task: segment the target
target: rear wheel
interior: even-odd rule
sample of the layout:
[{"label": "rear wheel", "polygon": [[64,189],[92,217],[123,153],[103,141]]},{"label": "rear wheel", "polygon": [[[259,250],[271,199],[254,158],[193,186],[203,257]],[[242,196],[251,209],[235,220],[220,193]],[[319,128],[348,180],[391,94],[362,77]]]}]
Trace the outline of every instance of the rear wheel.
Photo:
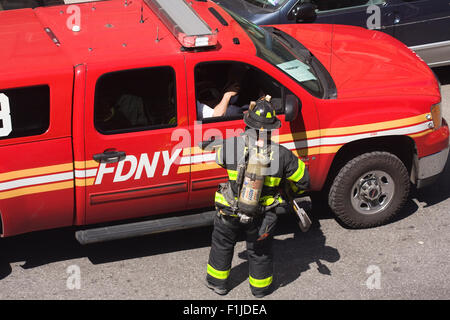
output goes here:
[{"label": "rear wheel", "polygon": [[330,189],[328,201],[331,208],[339,220],[347,226],[353,228],[367,228],[381,225],[389,221],[403,206],[408,196],[410,185],[408,172],[402,161],[396,156],[387,152],[369,152],[356,157],[348,162],[339,172],[335,178]]}]

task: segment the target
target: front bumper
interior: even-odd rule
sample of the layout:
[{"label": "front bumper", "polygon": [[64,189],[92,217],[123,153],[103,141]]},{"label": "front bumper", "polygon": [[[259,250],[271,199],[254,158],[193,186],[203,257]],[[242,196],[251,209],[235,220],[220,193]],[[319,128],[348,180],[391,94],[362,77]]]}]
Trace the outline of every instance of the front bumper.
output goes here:
[{"label": "front bumper", "polygon": [[449,151],[449,133],[448,126],[445,120],[443,120],[443,127],[437,130],[442,131],[441,134],[437,135],[438,139],[431,139],[431,141],[428,141],[430,145],[440,145],[442,146],[440,151],[424,157],[418,159],[417,156],[414,163],[415,171],[415,181],[417,188],[422,188],[431,184],[437,179],[444,169],[447,162]]},{"label": "front bumper", "polygon": [[440,174],[444,169],[448,158],[449,148],[447,148],[439,152],[422,158],[418,160],[417,169],[417,182],[416,184],[417,188],[422,188],[431,184],[438,178]]}]

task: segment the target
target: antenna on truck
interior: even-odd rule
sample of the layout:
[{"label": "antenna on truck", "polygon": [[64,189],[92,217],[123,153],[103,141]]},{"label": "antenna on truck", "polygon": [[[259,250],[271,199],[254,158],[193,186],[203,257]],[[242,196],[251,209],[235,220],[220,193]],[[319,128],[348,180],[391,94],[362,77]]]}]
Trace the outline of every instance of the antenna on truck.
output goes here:
[{"label": "antenna on truck", "polygon": [[140,12],[141,18],[140,19],[140,23],[144,23],[145,22],[143,18],[143,2],[141,2],[141,7]]}]

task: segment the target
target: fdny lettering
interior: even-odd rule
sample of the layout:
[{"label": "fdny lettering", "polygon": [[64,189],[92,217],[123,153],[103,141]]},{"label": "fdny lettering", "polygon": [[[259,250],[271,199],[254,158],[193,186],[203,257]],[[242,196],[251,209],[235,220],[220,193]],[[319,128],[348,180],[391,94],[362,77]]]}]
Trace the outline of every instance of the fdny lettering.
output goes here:
[{"label": "fdny lettering", "polygon": [[[101,184],[105,174],[114,174],[113,182],[123,182],[129,180],[134,176],[134,181],[142,178],[145,171],[146,178],[153,178],[162,154],[162,158],[164,167],[162,173],[163,177],[168,175],[172,166],[181,153],[182,149],[175,149],[173,154],[170,157],[169,151],[165,150],[161,152],[159,150],[153,154],[151,161],[147,153],[140,154],[139,160],[135,155],[128,155],[124,160],[119,162],[117,166],[106,163],[100,163],[97,175],[95,180],[95,184]],[[125,167],[129,168],[128,170],[124,170]]]}]

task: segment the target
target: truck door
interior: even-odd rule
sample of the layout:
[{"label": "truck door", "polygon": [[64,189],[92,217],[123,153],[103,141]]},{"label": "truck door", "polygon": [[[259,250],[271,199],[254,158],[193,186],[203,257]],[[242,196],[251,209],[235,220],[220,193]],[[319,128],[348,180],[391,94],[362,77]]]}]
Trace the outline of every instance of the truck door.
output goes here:
[{"label": "truck door", "polygon": [[[214,205],[214,194],[220,182],[225,182],[228,176],[227,172],[215,163],[215,153],[210,151],[203,151],[198,148],[198,142],[214,139],[229,138],[233,136],[237,136],[244,131],[243,115],[236,114],[236,107],[245,109],[251,100],[255,100],[267,94],[271,96],[282,124],[281,128],[275,134],[279,142],[295,152],[299,156],[309,165],[315,166],[308,154],[305,131],[311,128],[318,128],[315,106],[310,95],[298,92],[298,86],[289,78],[274,68],[265,63],[259,65],[254,61],[223,59],[213,60],[204,53],[199,53],[187,60],[189,118],[191,131],[193,138],[193,149],[184,151],[186,155],[191,154],[190,162],[178,169],[184,171],[191,171],[191,191],[189,201],[189,207],[205,207]],[[237,82],[239,86],[239,93],[230,103],[233,110],[224,116],[203,118],[201,112],[205,105],[213,108],[223,97],[224,92],[231,90]],[[296,121],[291,123],[284,121],[282,101],[286,94],[295,94],[301,101],[302,105],[301,114]]]},{"label": "truck door", "polygon": [[187,116],[185,90],[184,57],[174,56],[163,60],[152,58],[151,64],[131,65],[127,67],[101,64],[88,66],[86,89],[85,134],[86,157],[84,169],[78,170],[77,184],[84,184],[86,188],[86,223],[92,223],[133,218],[181,210],[185,209],[188,193],[189,172],[178,172],[177,167],[183,148],[177,148],[178,140],[172,140],[172,133],[187,126]]}]

